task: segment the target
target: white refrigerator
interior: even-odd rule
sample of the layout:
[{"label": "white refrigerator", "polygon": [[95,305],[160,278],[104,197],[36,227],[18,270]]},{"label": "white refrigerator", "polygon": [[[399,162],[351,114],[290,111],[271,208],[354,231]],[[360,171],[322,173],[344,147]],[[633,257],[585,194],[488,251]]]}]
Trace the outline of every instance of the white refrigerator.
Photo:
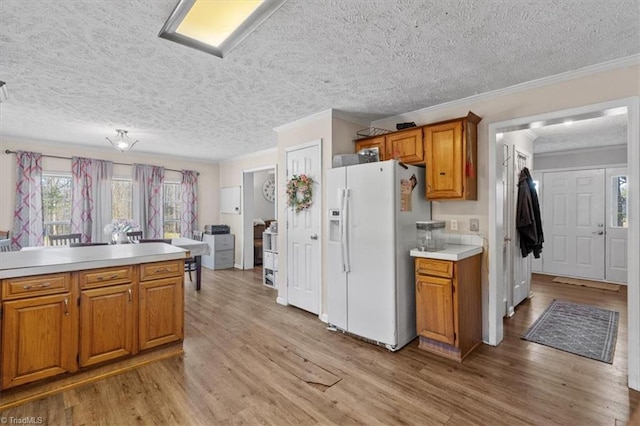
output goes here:
[{"label": "white refrigerator", "polygon": [[416,246],[416,222],[431,219],[430,202],[426,201],[424,183],[425,169],[402,164],[394,160],[330,169],[327,174],[328,206],[327,270],[325,274],[327,285],[327,315],[329,325],[383,346],[392,351],[398,350],[416,337],[414,263],[408,252]]}]

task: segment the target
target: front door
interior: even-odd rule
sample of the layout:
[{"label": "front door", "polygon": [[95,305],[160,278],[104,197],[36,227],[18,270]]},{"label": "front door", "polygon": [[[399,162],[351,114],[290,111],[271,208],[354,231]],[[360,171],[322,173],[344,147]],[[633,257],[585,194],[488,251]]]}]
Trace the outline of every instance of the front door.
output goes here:
[{"label": "front door", "polygon": [[317,315],[319,311],[319,302],[321,275],[320,231],[322,194],[321,183],[322,179],[321,166],[321,141],[286,150],[287,175],[287,183],[295,175],[305,174],[313,180],[311,206],[297,213],[292,207],[287,206],[287,267],[288,303]]},{"label": "front door", "polygon": [[544,173],[543,220],[545,237],[543,267],[545,273],[563,275],[598,280],[604,279],[604,246],[605,242],[604,227],[605,206],[604,199],[604,169]]}]

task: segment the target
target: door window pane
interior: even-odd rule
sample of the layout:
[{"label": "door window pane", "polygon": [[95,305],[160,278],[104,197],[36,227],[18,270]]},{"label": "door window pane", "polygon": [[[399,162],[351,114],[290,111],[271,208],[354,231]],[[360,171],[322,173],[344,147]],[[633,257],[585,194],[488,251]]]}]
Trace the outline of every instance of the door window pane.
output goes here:
[{"label": "door window pane", "polygon": [[612,196],[611,227],[615,227],[628,228],[628,189],[627,176],[612,176]]}]

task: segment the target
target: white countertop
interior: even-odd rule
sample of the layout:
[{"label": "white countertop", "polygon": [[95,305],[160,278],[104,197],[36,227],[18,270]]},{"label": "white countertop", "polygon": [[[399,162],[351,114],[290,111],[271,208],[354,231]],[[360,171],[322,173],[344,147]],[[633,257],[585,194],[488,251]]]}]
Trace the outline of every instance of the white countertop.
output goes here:
[{"label": "white countertop", "polygon": [[0,253],[0,278],[8,278],[100,268],[171,260],[185,258],[189,250],[162,243],[146,243],[144,244],[129,244],[79,247],[43,247],[42,249],[7,252]]},{"label": "white countertop", "polygon": [[412,249],[409,254],[413,257],[418,257],[442,260],[457,261],[479,254],[483,252],[483,246],[477,245],[469,245],[445,244],[445,249],[440,251],[421,251],[417,249]]}]

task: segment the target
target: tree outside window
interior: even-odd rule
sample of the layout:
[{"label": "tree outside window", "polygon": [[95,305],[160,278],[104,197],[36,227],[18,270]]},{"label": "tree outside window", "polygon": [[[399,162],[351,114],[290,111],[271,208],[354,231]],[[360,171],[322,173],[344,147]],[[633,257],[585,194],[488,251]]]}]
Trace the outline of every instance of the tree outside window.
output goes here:
[{"label": "tree outside window", "polygon": [[49,235],[70,234],[71,206],[71,176],[61,175],[43,174],[42,179],[43,215],[44,221],[45,241]]},{"label": "tree outside window", "polygon": [[181,197],[181,187],[180,183],[169,183],[165,182],[163,186],[164,208],[164,238],[173,238],[180,237],[181,232],[180,219],[182,210]]}]

